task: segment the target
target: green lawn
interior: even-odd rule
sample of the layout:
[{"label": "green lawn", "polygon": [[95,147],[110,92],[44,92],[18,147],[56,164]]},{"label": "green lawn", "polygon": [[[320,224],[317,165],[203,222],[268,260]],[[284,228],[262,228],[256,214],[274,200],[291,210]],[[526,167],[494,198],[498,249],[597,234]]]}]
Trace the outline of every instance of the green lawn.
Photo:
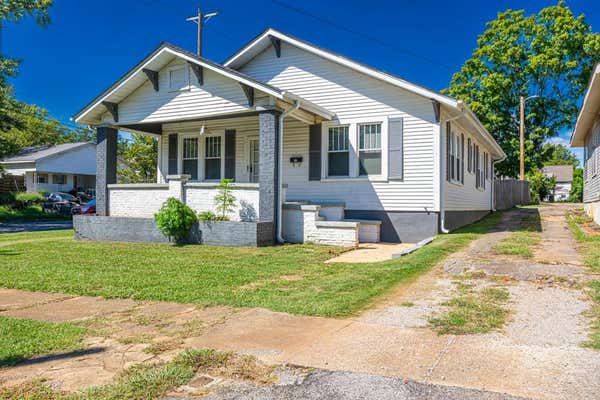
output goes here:
[{"label": "green lawn", "polygon": [[73,294],[193,303],[204,305],[257,306],[290,313],[327,316],[345,316],[355,313],[396,284],[422,274],[446,256],[462,248],[498,223],[500,214],[496,213],[477,223],[451,234],[440,236],[430,244],[407,256],[385,262],[365,264],[323,264],[341,250],[332,247],[313,245],[290,245],[259,248],[229,248],[197,245],[179,247],[160,244],[141,244],[78,242],[65,238],[68,232],[39,233],[0,235],[0,287]]},{"label": "green lawn", "polygon": [[0,205],[0,222],[19,221],[46,220],[64,220],[72,217],[54,213],[47,213],[42,211],[42,207],[38,205],[33,205],[22,209],[18,209],[5,205]]},{"label": "green lawn", "polygon": [[22,319],[0,316],[0,367],[10,366],[18,362],[36,355],[58,352],[59,351],[71,351],[79,349],[85,330],[83,328],[67,323],[53,323]]},{"label": "green lawn", "polygon": [[[583,256],[586,266],[596,273],[600,272],[600,235],[591,235],[586,233],[580,226],[592,223],[590,219],[581,211],[570,214],[568,220],[569,226],[580,246],[579,249]],[[600,350],[600,280],[595,280],[589,283],[591,294],[591,299],[596,303],[590,313],[594,319],[590,335],[590,339],[587,344],[591,347]]]}]

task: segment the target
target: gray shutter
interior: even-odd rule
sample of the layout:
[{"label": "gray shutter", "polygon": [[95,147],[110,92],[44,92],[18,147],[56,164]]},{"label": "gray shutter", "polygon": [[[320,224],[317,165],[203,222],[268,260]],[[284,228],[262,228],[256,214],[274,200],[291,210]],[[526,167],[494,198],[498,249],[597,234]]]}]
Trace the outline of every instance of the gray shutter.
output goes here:
[{"label": "gray shutter", "polygon": [[321,124],[315,124],[309,126],[309,180],[321,180]]},{"label": "gray shutter", "polygon": [[225,178],[235,180],[235,176],[236,138],[236,130],[225,130],[225,165],[224,176]]},{"label": "gray shutter", "polygon": [[450,122],[447,122],[446,125],[446,180],[449,181],[451,180],[451,165],[450,152],[451,130],[451,126]]},{"label": "gray shutter", "polygon": [[170,134],[168,138],[168,175],[178,175],[178,134]]},{"label": "gray shutter", "polygon": [[388,175],[389,179],[403,179],[403,118],[390,118],[388,122]]}]

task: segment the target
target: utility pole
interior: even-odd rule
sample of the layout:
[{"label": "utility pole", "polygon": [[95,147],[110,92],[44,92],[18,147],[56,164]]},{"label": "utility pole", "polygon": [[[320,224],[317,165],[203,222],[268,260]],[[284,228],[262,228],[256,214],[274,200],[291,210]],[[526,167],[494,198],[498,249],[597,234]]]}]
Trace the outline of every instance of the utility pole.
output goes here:
[{"label": "utility pole", "polygon": [[196,16],[186,18],[186,21],[190,21],[197,24],[197,55],[201,57],[202,55],[202,30],[204,23],[208,21],[210,18],[218,15],[218,11],[213,12],[205,15],[203,15],[201,8],[198,8]]},{"label": "utility pole", "polygon": [[524,129],[525,131],[524,124],[524,116],[525,98],[522,96],[520,96],[520,180],[523,181],[525,180],[524,154]]}]

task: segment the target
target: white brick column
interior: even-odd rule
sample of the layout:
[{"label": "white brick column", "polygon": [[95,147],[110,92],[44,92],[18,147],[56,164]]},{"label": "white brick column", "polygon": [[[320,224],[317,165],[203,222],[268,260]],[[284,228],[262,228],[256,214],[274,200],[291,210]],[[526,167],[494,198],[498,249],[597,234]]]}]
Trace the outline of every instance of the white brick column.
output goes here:
[{"label": "white brick column", "polygon": [[171,175],[167,176],[167,180],[169,185],[169,197],[173,197],[179,200],[185,204],[186,203],[184,186],[186,181],[187,181],[192,177],[186,173],[181,175]]}]

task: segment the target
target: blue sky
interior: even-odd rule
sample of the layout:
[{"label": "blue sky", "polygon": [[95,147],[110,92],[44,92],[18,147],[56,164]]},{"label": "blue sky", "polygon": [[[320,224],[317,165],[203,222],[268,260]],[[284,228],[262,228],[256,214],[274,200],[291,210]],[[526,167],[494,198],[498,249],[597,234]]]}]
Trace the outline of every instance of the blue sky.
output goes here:
[{"label": "blue sky", "polygon": [[[525,8],[530,14],[556,2],[548,0],[442,1],[437,0],[405,1],[305,1],[277,0],[228,1],[201,0],[204,11],[220,10],[220,15],[206,24],[204,56],[220,63],[265,28],[270,26],[438,91],[447,86],[451,76],[471,54],[478,36],[484,29],[485,22],[494,18],[500,10]],[[190,50],[195,50],[195,26],[184,19],[194,13],[200,2],[188,0],[106,0],[100,1],[56,0],[51,12],[52,24],[44,29],[37,26],[32,19],[6,26],[2,34],[2,53],[23,60],[19,75],[13,82],[18,99],[44,106],[57,118],[66,121],[92,98],[112,83],[162,41],[169,41]],[[573,0],[566,2],[577,15],[583,13],[596,32],[600,27],[600,2],[585,0]],[[284,7],[281,3],[300,8],[325,20],[333,21],[334,25]],[[571,132],[566,132],[557,141],[566,139]]]}]

